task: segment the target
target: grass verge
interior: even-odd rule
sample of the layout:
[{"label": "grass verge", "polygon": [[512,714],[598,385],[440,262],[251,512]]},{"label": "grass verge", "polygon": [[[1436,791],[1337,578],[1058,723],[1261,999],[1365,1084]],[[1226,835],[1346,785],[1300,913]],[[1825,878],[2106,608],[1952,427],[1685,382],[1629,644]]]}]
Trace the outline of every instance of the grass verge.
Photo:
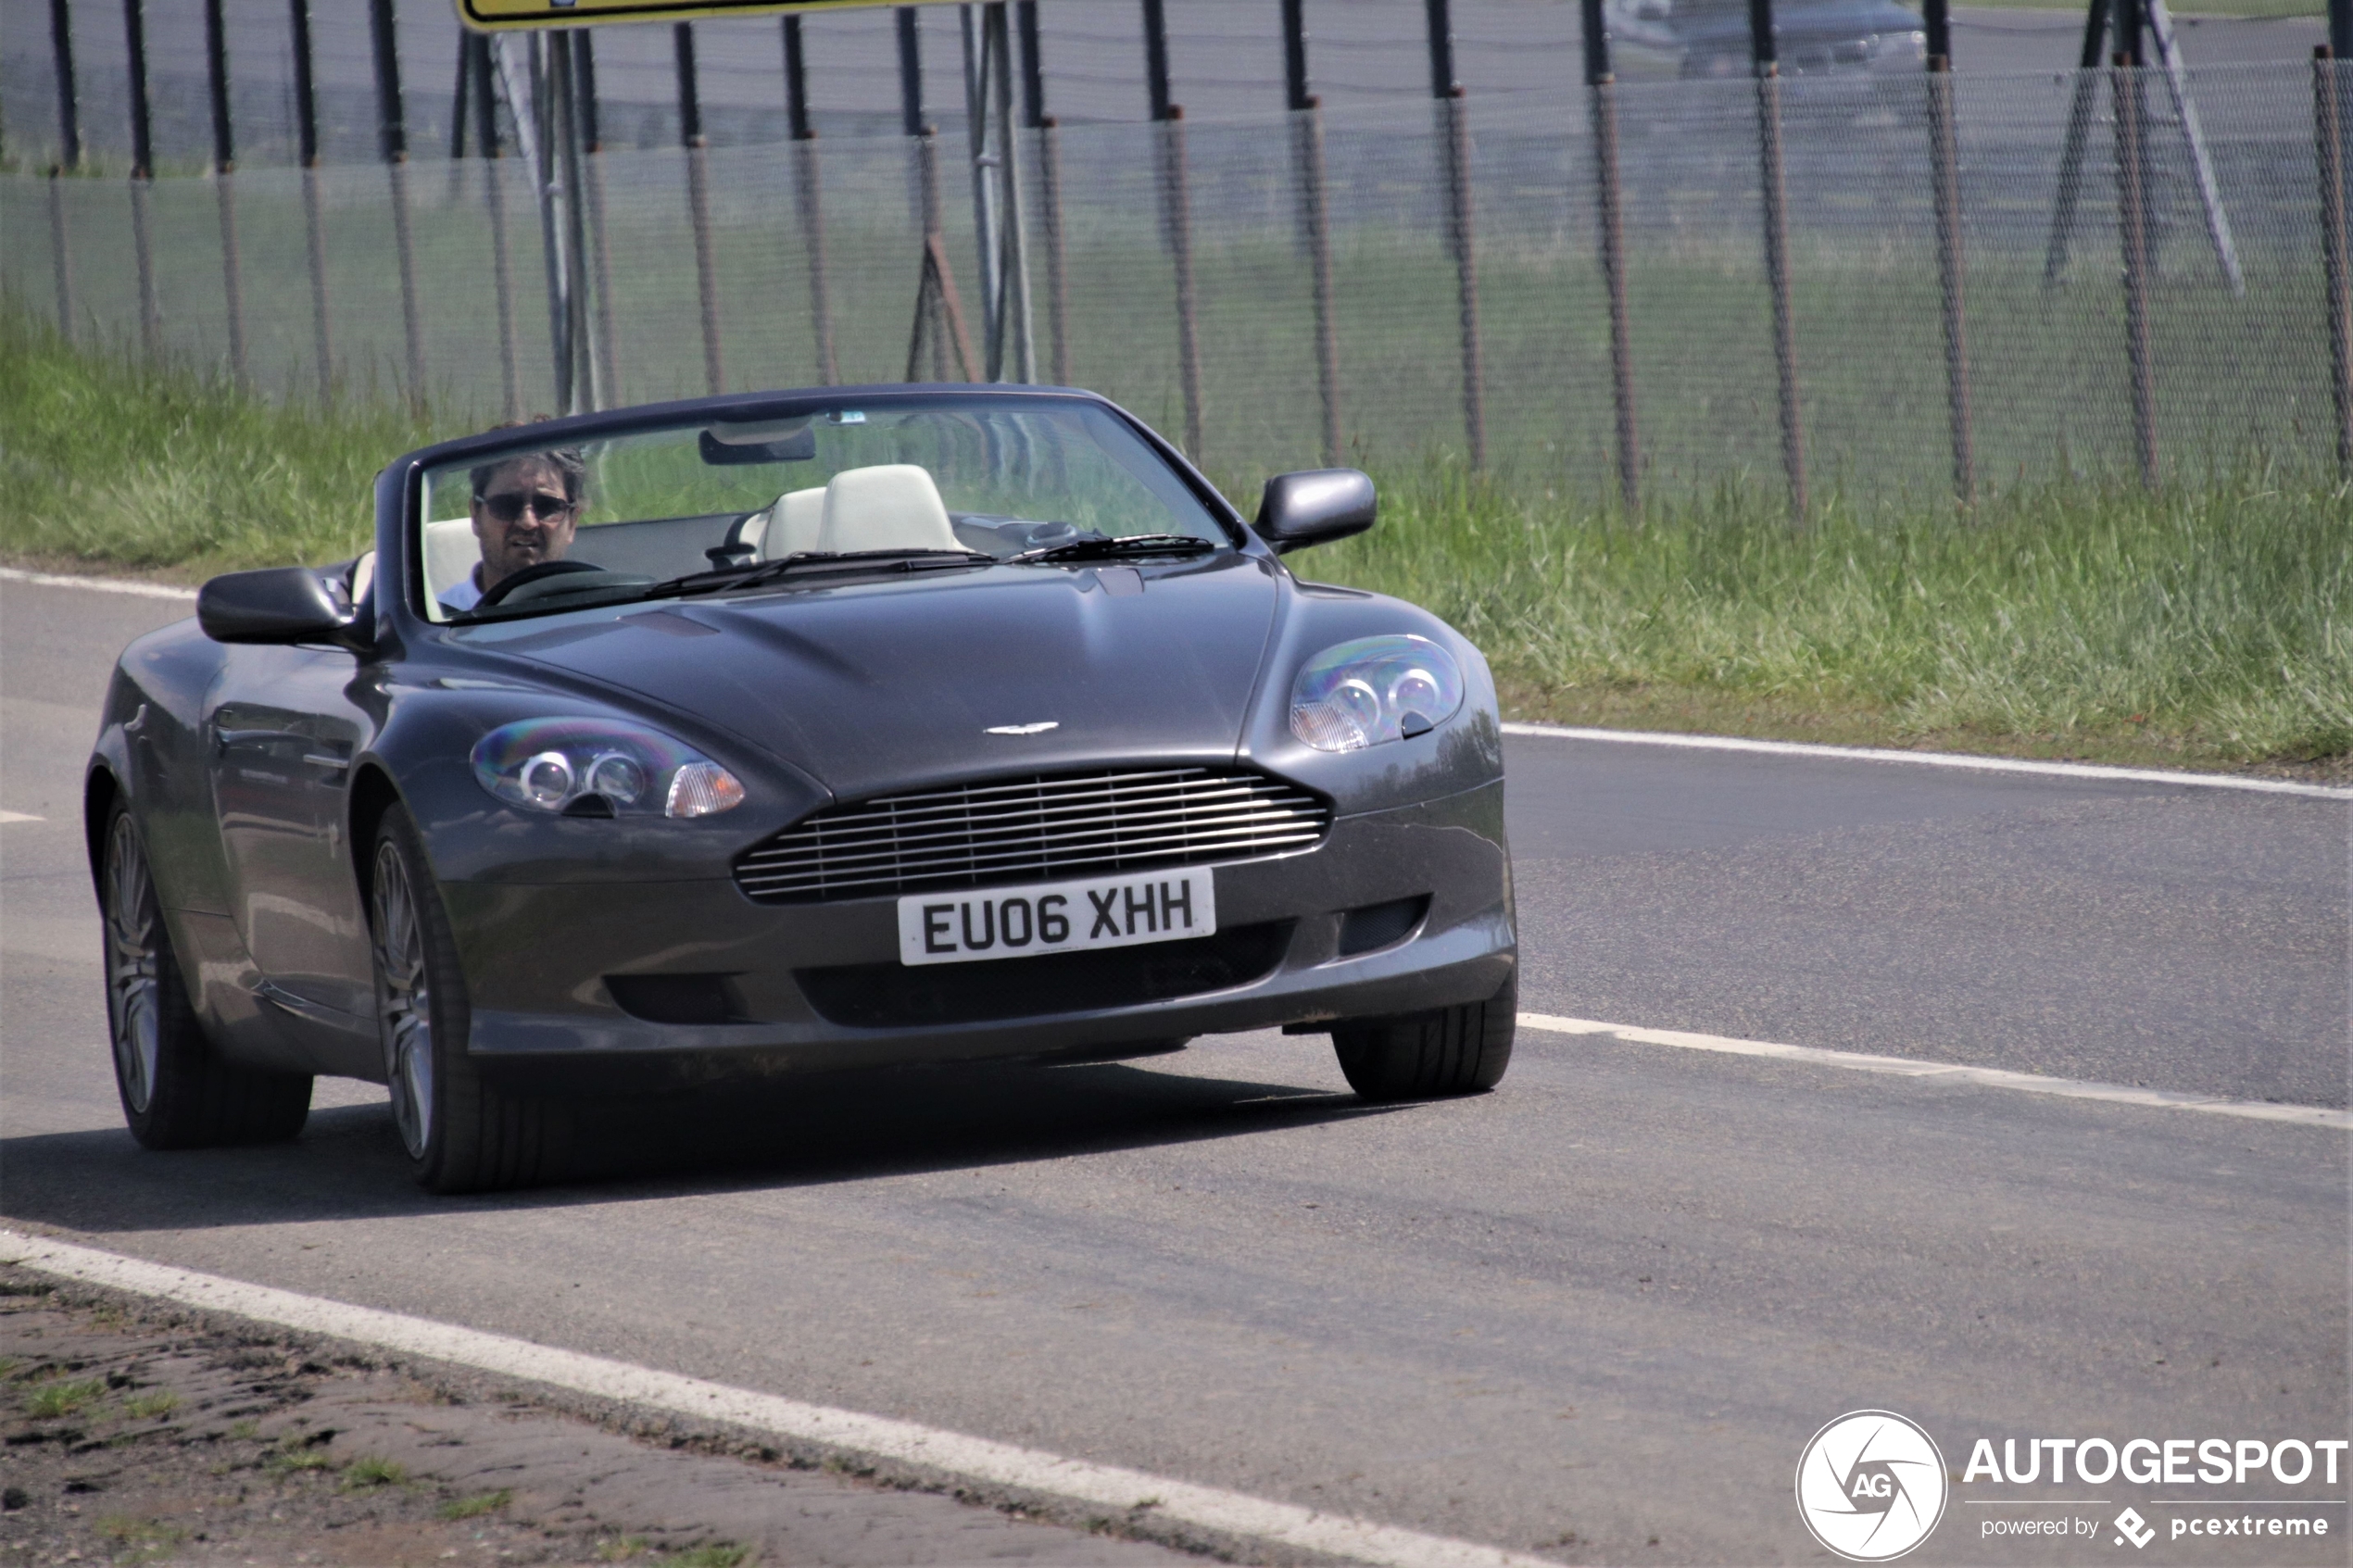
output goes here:
[{"label": "grass verge", "polygon": [[[1833,498],[1801,528],[1789,524],[1774,494],[1736,490],[1653,508],[1638,526],[1581,505],[1506,489],[1440,459],[1381,475],[1385,521],[1372,534],[1295,560],[1309,574],[1410,597],[1446,617],[1488,651],[1513,717],[1881,746],[1919,746],[2171,766],[2284,768],[2335,776],[2353,769],[2353,494],[2320,476],[2284,477],[2253,460],[2158,491],[2079,480],[2018,486],[1957,520],[1947,505],[1857,508]],[[74,351],[39,324],[0,310],[0,554],[32,564],[195,579],[225,569],[347,556],[364,546],[373,471],[398,452],[452,430],[380,407],[286,410],[195,376]]]}]

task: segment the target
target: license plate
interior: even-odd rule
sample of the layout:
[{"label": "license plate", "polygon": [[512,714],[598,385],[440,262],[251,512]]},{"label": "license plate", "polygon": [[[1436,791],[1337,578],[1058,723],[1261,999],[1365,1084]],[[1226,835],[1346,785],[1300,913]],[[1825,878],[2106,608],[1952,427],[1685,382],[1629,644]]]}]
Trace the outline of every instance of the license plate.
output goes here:
[{"label": "license plate", "polygon": [[1203,868],[1124,875],[1009,888],[907,896],[898,902],[900,961],[910,966],[1023,958],[1049,953],[1100,949],[1212,935],[1216,930],[1213,872]]}]

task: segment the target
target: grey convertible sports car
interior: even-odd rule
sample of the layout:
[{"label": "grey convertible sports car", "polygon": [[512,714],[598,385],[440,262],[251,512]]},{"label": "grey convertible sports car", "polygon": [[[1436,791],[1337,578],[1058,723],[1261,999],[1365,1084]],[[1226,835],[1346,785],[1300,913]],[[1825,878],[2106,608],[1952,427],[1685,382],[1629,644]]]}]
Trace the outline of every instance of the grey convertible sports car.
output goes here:
[{"label": "grey convertible sports car", "polygon": [[1372,483],[1350,470],[1275,478],[1252,525],[1150,428],[1096,395],[1055,389],[892,386],[717,397],[505,428],[403,456],[376,481],[376,549],[343,566],[236,572],[205,584],[195,619],[134,642],[119,660],[87,778],[85,822],[104,915],[114,1062],[129,1126],[151,1148],[291,1137],[303,1125],[316,1073],[385,1082],[415,1178],[437,1193],[527,1183],[547,1174],[580,1100],[739,1075],[961,1059],[1141,1056],[1210,1031],[1329,1033],[1350,1085],[1372,1099],[1468,1093],[1502,1077],[1514,1039],[1516,942],[1495,693],[1480,653],[1431,614],[1392,598],[1296,579],[1279,557],[1374,523]]}]

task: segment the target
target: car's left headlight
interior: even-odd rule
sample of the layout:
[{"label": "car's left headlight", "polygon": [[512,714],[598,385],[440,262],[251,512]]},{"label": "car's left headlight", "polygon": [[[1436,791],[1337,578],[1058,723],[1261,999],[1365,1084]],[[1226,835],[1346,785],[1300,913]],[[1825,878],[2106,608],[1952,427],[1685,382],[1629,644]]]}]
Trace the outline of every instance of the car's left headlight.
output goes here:
[{"label": "car's left headlight", "polygon": [[470,759],[476,780],[496,798],[533,810],[569,815],[656,814],[674,818],[695,818],[726,811],[744,800],[744,785],[722,765],[649,727],[617,720],[579,717],[550,717],[513,721],[488,732],[473,747]]},{"label": "car's left headlight", "polygon": [[1324,649],[1306,663],[1293,684],[1290,725],[1296,738],[1318,749],[1342,753],[1424,734],[1453,716],[1465,699],[1465,682],[1457,660],[1438,643],[1416,634],[1390,634],[1356,639]]}]

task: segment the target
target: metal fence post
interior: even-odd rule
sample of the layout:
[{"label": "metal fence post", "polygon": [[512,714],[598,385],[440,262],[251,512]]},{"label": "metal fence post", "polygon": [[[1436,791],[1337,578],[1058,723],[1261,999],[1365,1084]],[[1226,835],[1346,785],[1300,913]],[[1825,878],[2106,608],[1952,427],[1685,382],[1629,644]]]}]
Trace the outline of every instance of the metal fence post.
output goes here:
[{"label": "metal fence post", "polygon": [[1464,90],[1454,78],[1450,0],[1426,0],[1432,91],[1447,207],[1445,221],[1449,246],[1456,269],[1466,437],[1472,468],[1483,470],[1487,463],[1483,375],[1468,133]]},{"label": "metal fence post", "polygon": [[[1974,505],[1974,462],[1965,310],[1965,269],[1952,75],[1945,56],[1930,55],[1926,82],[1933,198],[1936,213],[1938,269],[1943,312],[1955,496],[1965,508]],[[1933,13],[1940,18],[1944,8],[1941,0],[1931,0]]]},{"label": "metal fence post", "polygon": [[1622,504],[1629,515],[1640,513],[1640,447],[1625,268],[1622,200],[1613,68],[1602,0],[1583,0],[1580,7],[1585,65],[1593,134],[1596,183],[1597,241],[1609,315],[1617,468]]},{"label": "metal fence post", "polygon": [[48,186],[54,270],[59,332],[69,344],[73,339],[75,309],[72,283],[71,246],[61,181],[69,170],[78,169],[82,155],[76,77],[73,58],[69,0],[51,0],[51,23],[60,138],[58,161],[51,167]]},{"label": "metal fence post", "polygon": [[[936,132],[925,117],[921,63],[919,13],[915,6],[900,6],[895,15],[901,93],[902,130],[910,141],[916,222],[925,240],[926,257],[932,254],[930,243],[940,235],[942,224]],[[932,380],[944,382],[947,378],[947,340],[943,332],[931,334]],[[909,379],[915,374],[915,364],[911,357]],[[944,242],[937,254],[944,256]]]},{"label": "metal fence post", "polygon": [[1051,341],[1050,376],[1055,384],[1067,385],[1071,380],[1066,288],[1066,259],[1057,121],[1046,112],[1037,0],[1017,0],[1016,16],[1023,61],[1024,122],[1034,134],[1038,150],[1041,231],[1046,255],[1049,324]]},{"label": "metal fence post", "polygon": [[2330,44],[2315,47],[2313,68],[2316,148],[2320,186],[2320,206],[2335,426],[2335,445],[2340,479],[2353,480],[2353,275],[2349,260],[2342,115],[2335,79],[2338,71]]},{"label": "metal fence post", "polygon": [[1198,465],[1202,459],[1203,408],[1183,108],[1172,101],[1163,0],[1142,0],[1149,102],[1157,134],[1164,232],[1172,252],[1178,331],[1180,384],[1184,406],[1186,454]]},{"label": "metal fence post", "polygon": [[590,359],[592,406],[601,409],[620,401],[620,380],[615,347],[615,320],[595,69],[594,29],[583,29],[573,34],[574,109],[578,121],[578,144],[589,265],[593,274],[596,331]]},{"label": "metal fence post", "polygon": [[241,283],[241,271],[233,181],[234,149],[226,38],[221,0],[205,0],[208,88],[214,144],[214,167],[221,238],[226,326],[233,380],[241,392],[250,390]]},{"label": "metal fence post", "polygon": [[1000,244],[1004,261],[1000,270],[1000,298],[996,315],[1002,342],[992,345],[993,373],[1001,373],[1003,358],[1012,358],[1013,380],[1026,384],[1037,382],[1033,307],[1026,251],[1026,227],[1018,161],[1019,139],[1015,128],[1013,79],[1014,70],[1013,37],[1006,0],[993,0],[984,8],[985,56],[994,60],[994,74],[988,78],[994,166],[1001,195]]},{"label": "metal fence post", "polygon": [[1781,145],[1777,47],[1770,0],[1748,0],[1755,81],[1765,258],[1770,295],[1783,461],[1793,518],[1802,521],[1808,514],[1809,505],[1788,253],[1785,174]]},{"label": "metal fence post", "polygon": [[2146,227],[2145,205],[2142,83],[2127,52],[2119,50],[2113,56],[2111,81],[2117,122],[2116,148],[2120,232],[2126,306],[2128,369],[2138,466],[2144,485],[2154,490],[2159,481],[2146,294]]},{"label": "metal fence post", "polygon": [[412,408],[422,413],[426,402],[425,371],[413,241],[407,194],[406,127],[400,83],[394,0],[371,0],[371,16],[380,121],[380,146],[387,170],[403,308],[409,397]]},{"label": "metal fence post", "polygon": [[1323,456],[1327,466],[1340,466],[1343,449],[1333,278],[1320,100],[1310,92],[1303,0],[1283,0],[1287,102],[1291,117],[1294,167],[1302,229],[1309,259],[1320,401]]},{"label": "metal fence post", "polygon": [[161,355],[161,324],[154,267],[149,202],[153,175],[152,125],[145,52],[143,0],[123,0],[133,144],[133,161],[130,187],[143,351],[152,362]]},{"label": "metal fence post", "polygon": [[585,378],[579,374],[582,353],[580,270],[573,244],[576,163],[567,157],[572,133],[569,107],[569,48],[564,30],[531,34],[527,59],[535,136],[525,150],[532,157],[531,174],[540,223],[548,313],[553,391],[556,411],[567,415],[581,412]]},{"label": "metal fence post", "polygon": [[816,132],[809,118],[801,17],[790,13],[782,19],[784,62],[798,211],[804,233],[808,257],[810,299],[817,370],[822,384],[834,385],[839,381],[829,305],[822,200],[822,172],[815,147]]},{"label": "metal fence post", "polygon": [[511,257],[504,193],[504,142],[498,126],[492,52],[496,45],[488,36],[469,32],[461,40],[461,47],[473,56],[472,77],[476,99],[477,145],[482,157],[485,216],[492,240],[494,299],[499,343],[503,418],[511,421],[522,416],[520,353],[514,306]]},{"label": "metal fence post", "polygon": [[693,23],[674,23],[673,37],[682,141],[687,162],[689,213],[696,256],[702,338],[708,389],[714,395],[724,391],[724,374],[719,326],[716,270],[711,219],[707,147],[701,125]]},{"label": "metal fence post", "polygon": [[2074,213],[2080,198],[2082,163],[2095,98],[2104,42],[2108,26],[2110,0],[2089,0],[2084,31],[2063,144],[2044,277],[2045,287],[2055,284],[2069,260]]},{"label": "metal fence post", "polygon": [[308,257],[313,308],[314,344],[319,395],[322,405],[332,400],[334,390],[330,307],[324,244],[324,229],[319,171],[320,158],[309,0],[290,0],[297,148],[302,175]]}]

